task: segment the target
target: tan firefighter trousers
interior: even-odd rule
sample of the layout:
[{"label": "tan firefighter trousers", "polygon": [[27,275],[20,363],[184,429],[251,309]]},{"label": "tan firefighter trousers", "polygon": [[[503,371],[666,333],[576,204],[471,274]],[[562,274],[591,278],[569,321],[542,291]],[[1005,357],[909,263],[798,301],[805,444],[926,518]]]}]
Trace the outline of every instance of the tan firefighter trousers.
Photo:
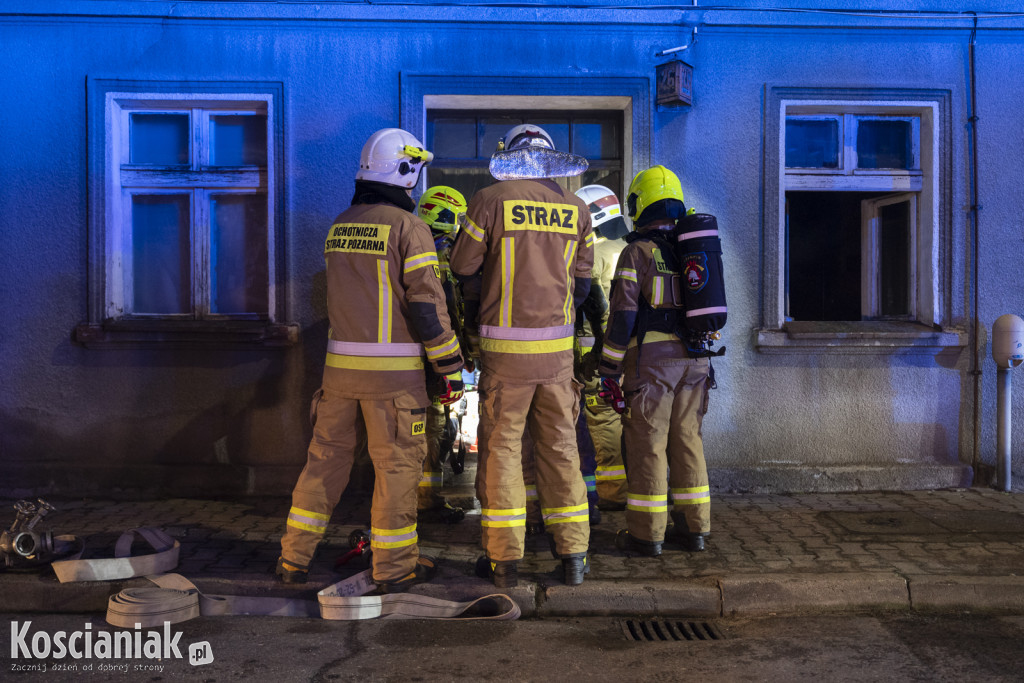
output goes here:
[{"label": "tan firefighter trousers", "polygon": [[626,475],[623,461],[622,444],[622,425],[620,416],[597,395],[600,390],[600,378],[587,383],[585,393],[585,415],[588,429],[594,446],[596,458],[596,488],[599,500],[623,504],[626,500]]},{"label": "tan firefighter trousers", "polygon": [[480,383],[480,427],[478,475],[478,494],[481,500],[482,545],[491,561],[512,561],[521,559],[524,553],[526,506],[522,454],[524,429],[528,428],[533,441],[537,490],[543,522],[554,539],[556,551],[562,556],[583,556],[587,551],[589,540],[589,519],[586,489],[580,470],[575,428],[579,407],[579,384],[576,380],[549,384],[513,384],[494,379],[485,368]]},{"label": "tan firefighter trousers", "polygon": [[628,369],[624,386],[627,403],[623,426],[628,464],[627,524],[631,535],[642,541],[660,542],[664,540],[669,503],[677,531],[710,532],[710,497],[702,437],[702,420],[707,408],[709,363],[707,359],[680,358],[638,367],[638,378],[632,369],[637,366],[627,358]]},{"label": "tan firefighter trousers", "polygon": [[373,552],[373,579],[378,582],[397,581],[413,571],[419,555],[416,528],[416,492],[426,454],[425,406],[412,395],[404,394],[392,399],[376,400],[345,398],[324,388],[315,396],[312,411],[315,415],[314,434],[308,450],[307,462],[295,486],[282,544],[282,557],[288,564],[308,568],[318,544],[324,536],[331,514],[348,482],[357,447],[360,415],[364,424],[368,449],[376,475],[371,508],[371,545]]},{"label": "tan firefighter trousers", "polygon": [[441,448],[441,442],[446,424],[445,407],[434,400],[427,409],[426,420],[427,456],[423,463],[422,476],[418,486],[417,499],[417,509],[422,510],[427,510],[445,505],[445,499],[440,493],[443,483],[443,466]]}]

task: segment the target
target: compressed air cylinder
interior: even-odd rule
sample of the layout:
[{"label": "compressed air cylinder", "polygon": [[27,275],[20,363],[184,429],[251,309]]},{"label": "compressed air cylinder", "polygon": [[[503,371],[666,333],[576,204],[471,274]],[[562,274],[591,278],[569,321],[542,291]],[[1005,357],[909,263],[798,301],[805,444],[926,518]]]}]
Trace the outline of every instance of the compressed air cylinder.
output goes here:
[{"label": "compressed air cylinder", "polygon": [[727,313],[721,243],[715,215],[695,213],[680,218],[674,230],[676,255],[681,277],[680,287],[685,311],[686,329],[697,334],[716,331],[725,326]]}]

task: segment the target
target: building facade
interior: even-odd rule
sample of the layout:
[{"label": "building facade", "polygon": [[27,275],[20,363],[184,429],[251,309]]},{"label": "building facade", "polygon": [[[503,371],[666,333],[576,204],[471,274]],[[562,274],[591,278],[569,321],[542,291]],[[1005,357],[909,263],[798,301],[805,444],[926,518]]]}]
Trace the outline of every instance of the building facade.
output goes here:
[{"label": "building facade", "polygon": [[[591,169],[570,187],[597,181],[622,194],[636,171],[661,163],[680,175],[688,206],[717,216],[723,239],[729,315],[704,432],[712,485],[716,490],[783,491],[932,488],[989,483],[996,460],[996,367],[991,357],[990,326],[1000,314],[1023,314],[1024,124],[1024,11],[1010,0],[958,2],[875,0],[852,12],[839,0],[652,4],[633,0],[517,3],[6,0],[0,7],[0,178],[0,284],[6,328],[0,334],[0,494],[98,493],[122,490],[198,494],[286,494],[302,465],[310,432],[307,402],[319,383],[327,336],[323,243],[331,219],[350,203],[361,144],[377,128],[399,126],[419,136],[437,155],[425,183],[449,183],[468,195],[490,182],[485,165],[498,137],[522,120],[545,126],[560,147],[588,157]],[[1018,479],[1024,467],[1024,401],[1012,404],[1011,457]]]}]

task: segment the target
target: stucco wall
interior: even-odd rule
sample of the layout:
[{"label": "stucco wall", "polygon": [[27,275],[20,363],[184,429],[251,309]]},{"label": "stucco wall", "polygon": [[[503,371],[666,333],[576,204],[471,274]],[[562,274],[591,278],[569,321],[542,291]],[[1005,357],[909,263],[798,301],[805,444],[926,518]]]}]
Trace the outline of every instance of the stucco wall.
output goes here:
[{"label": "stucco wall", "polygon": [[[370,132],[400,123],[403,74],[509,77],[641,77],[653,82],[656,51],[685,44],[690,36],[687,13],[621,10],[369,8],[258,3],[55,3],[55,13],[29,16],[28,3],[14,3],[0,14],[0,73],[5,74],[0,99],[0,283],[5,324],[0,334],[0,469],[8,478],[1,489],[95,489],[120,483],[180,489],[287,492],[305,456],[308,398],[317,386],[325,343],[322,240],[328,222],[348,204],[360,147]],[[949,325],[968,329],[972,319],[968,62],[969,22],[914,22],[910,29],[864,18],[720,13],[703,14],[698,43],[681,55],[695,67],[693,108],[657,108],[651,114],[651,159],[679,172],[690,205],[717,215],[722,229],[730,311],[724,341],[729,353],[715,363],[718,383],[704,427],[709,466],[722,472],[718,485],[736,488],[893,487],[961,484],[975,453],[971,347],[930,354],[761,353],[754,331],[762,325],[764,212],[764,163],[765,91],[772,87],[947,89],[951,95],[948,177],[942,183],[951,207],[944,224]],[[166,81],[280,81],[284,91],[286,319],[303,329],[297,347],[263,350],[92,350],[73,343],[70,333],[88,312],[87,82],[96,78]],[[977,45],[980,215],[980,321],[987,329],[1002,312],[1024,314],[1019,262],[1024,253],[1020,191],[1024,86],[1010,75],[1023,72],[1024,20],[1013,30],[981,30]],[[987,346],[983,351],[980,459],[992,465],[995,451],[995,370]],[[1023,401],[1014,407],[1014,461],[1024,469]],[[1008,3],[988,2],[970,8],[1000,10]]]}]

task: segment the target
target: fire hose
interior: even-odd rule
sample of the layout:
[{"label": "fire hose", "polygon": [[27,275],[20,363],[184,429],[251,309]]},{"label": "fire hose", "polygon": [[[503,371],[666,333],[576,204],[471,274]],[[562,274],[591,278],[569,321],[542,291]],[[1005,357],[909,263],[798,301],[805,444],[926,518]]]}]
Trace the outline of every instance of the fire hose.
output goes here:
[{"label": "fire hose", "polygon": [[[406,619],[513,620],[522,614],[516,601],[502,594],[487,595],[465,602],[457,602],[411,593],[403,593],[374,596],[365,594],[376,588],[370,568],[318,591],[316,601],[298,599],[204,594],[184,576],[169,572],[179,564],[180,543],[161,530],[154,528],[139,528],[124,532],[115,543],[114,558],[81,559],[85,545],[75,536],[53,536],[53,546],[73,550],[61,559],[51,561],[50,565],[61,583],[84,581],[107,581],[143,577],[156,587],[129,587],[109,598],[106,619],[113,626],[129,628],[139,624],[143,627],[186,621],[201,616],[253,615],[315,617],[331,620],[357,620],[377,618]],[[152,549],[152,553],[132,555],[132,545],[137,540],[145,541]]]}]

